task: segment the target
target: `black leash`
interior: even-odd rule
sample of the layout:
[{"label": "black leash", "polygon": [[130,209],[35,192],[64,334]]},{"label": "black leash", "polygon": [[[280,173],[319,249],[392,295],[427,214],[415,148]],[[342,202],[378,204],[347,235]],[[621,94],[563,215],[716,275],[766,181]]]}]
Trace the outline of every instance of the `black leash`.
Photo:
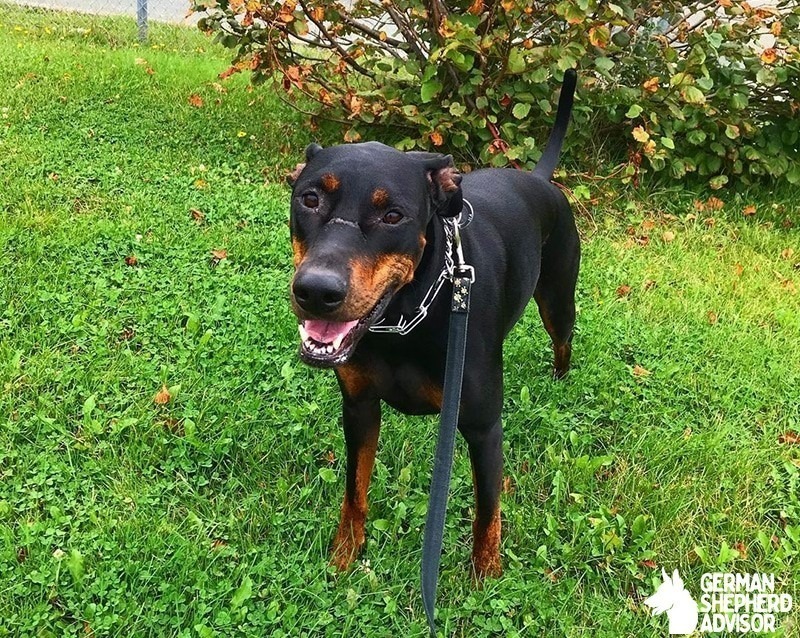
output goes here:
[{"label": "black leash", "polygon": [[461,395],[466,347],[470,290],[475,278],[473,267],[465,265],[456,222],[455,245],[456,261],[452,275],[453,290],[441,413],[424,535],[422,555],[421,584],[423,603],[431,635],[436,636],[434,612],[444,529]]}]

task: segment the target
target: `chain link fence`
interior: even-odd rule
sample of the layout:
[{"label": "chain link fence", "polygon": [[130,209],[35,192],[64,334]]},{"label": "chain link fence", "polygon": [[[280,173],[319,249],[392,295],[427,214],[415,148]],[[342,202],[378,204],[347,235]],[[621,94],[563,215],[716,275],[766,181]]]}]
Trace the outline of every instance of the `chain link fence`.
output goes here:
[{"label": "chain link fence", "polygon": [[95,18],[118,16],[129,21],[131,30],[142,43],[148,40],[149,25],[153,22],[192,27],[196,24],[201,14],[190,14],[191,0],[0,0],[0,23],[5,22],[16,24],[25,13],[29,11],[47,15],[52,18],[54,25],[69,23],[91,25]]}]

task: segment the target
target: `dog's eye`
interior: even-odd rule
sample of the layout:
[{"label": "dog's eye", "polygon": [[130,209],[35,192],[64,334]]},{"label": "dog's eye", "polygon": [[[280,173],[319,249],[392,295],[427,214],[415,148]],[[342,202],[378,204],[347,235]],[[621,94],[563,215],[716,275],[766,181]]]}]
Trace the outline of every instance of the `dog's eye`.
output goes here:
[{"label": "dog's eye", "polygon": [[383,223],[393,225],[399,223],[404,217],[404,215],[398,211],[392,211],[385,213],[381,220]]},{"label": "dog's eye", "polygon": [[319,198],[316,194],[312,193],[303,194],[301,199],[303,206],[307,208],[314,209],[319,206]]}]

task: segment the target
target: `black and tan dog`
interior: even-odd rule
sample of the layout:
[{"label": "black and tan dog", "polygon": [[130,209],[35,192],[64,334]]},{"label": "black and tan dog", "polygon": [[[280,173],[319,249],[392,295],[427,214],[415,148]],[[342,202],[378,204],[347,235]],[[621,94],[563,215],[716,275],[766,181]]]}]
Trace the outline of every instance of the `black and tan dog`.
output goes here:
[{"label": "black and tan dog", "polygon": [[478,576],[501,573],[499,498],[502,476],[503,341],[533,296],[555,352],[554,374],[559,378],[568,371],[575,314],[574,295],[580,257],[579,239],[568,201],[550,179],[557,163],[570,115],[576,81],[574,70],[566,72],[554,128],[542,158],[533,173],[509,169],[482,169],[461,176],[453,166],[452,156],[401,151],[374,142],[322,148],[314,143],[306,149],[306,161],[292,173],[291,227],[295,272],[291,287],[292,307],[299,320],[301,360],[313,366],[334,368],[343,397],[343,424],[347,450],[346,489],[331,563],[346,570],[364,544],[367,492],[377,447],[383,401],[405,414],[428,414],[440,411],[448,332],[451,286],[447,282],[423,321],[406,335],[370,332],[371,326],[414,316],[422,298],[443,270],[447,243],[442,217],[459,215],[466,199],[475,216],[461,232],[466,261],[475,268],[459,427],[469,446],[476,498],[472,563]]}]

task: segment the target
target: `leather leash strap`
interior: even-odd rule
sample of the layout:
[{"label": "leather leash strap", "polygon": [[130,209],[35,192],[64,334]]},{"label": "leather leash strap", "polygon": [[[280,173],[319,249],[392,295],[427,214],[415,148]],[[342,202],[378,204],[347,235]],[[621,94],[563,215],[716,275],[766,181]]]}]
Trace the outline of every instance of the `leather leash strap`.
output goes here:
[{"label": "leather leash strap", "polygon": [[459,255],[462,263],[456,266],[453,275],[453,290],[441,413],[424,535],[422,554],[421,583],[423,603],[431,635],[436,636],[434,612],[444,529],[461,395],[465,358],[470,289],[475,277],[471,267],[463,267],[463,256]]}]

